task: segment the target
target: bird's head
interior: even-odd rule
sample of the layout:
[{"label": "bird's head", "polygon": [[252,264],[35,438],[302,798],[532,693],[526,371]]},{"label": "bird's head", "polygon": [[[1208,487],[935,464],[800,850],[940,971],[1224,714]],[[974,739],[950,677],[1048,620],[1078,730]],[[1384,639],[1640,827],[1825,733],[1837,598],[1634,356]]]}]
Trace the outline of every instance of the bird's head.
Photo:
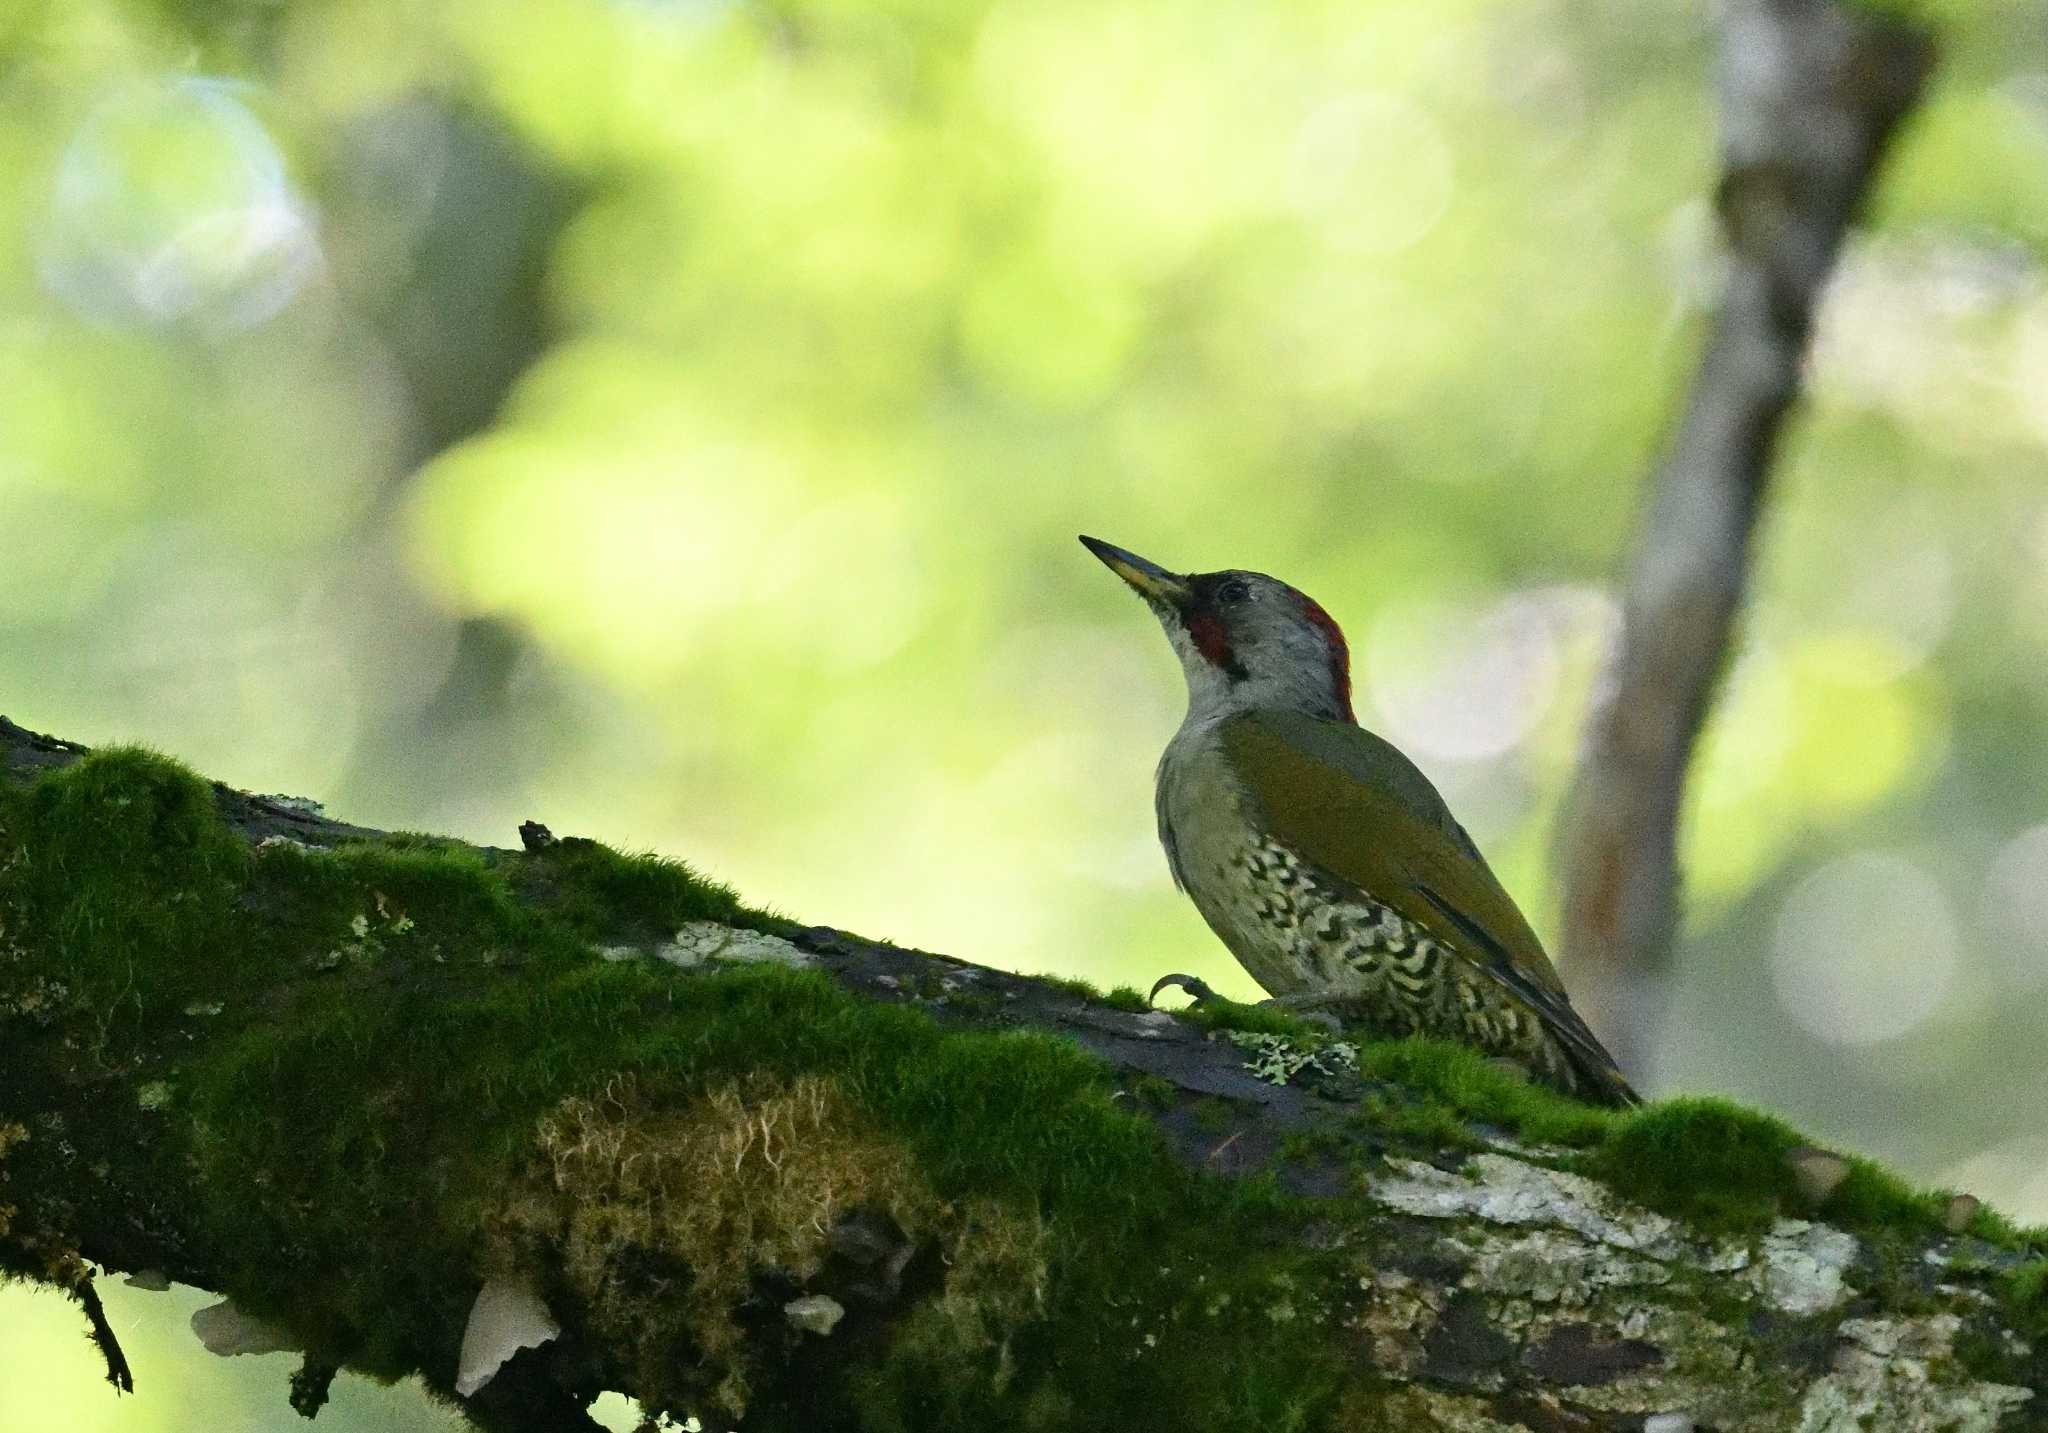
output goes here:
[{"label": "bird's head", "polygon": [[1240,570],[1178,575],[1111,544],[1083,535],[1081,542],[1143,597],[1159,619],[1184,668],[1192,713],[1279,708],[1329,719],[1352,722],[1348,647],[1338,626],[1319,604],[1288,584],[1265,574]]}]

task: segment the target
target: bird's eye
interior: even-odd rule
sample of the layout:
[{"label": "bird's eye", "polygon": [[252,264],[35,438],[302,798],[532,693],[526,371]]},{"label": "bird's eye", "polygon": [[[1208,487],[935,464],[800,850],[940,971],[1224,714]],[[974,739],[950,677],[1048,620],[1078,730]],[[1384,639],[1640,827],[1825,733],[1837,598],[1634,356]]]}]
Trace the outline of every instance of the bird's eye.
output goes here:
[{"label": "bird's eye", "polygon": [[1247,600],[1250,594],[1249,586],[1242,580],[1232,579],[1219,586],[1216,593],[1217,601],[1225,603],[1235,603]]}]

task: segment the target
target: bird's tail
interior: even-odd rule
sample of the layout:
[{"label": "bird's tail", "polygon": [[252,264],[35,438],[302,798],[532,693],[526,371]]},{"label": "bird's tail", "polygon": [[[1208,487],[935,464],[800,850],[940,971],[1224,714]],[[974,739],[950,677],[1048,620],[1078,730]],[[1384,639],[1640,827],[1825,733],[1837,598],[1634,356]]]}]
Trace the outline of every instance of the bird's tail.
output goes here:
[{"label": "bird's tail", "polygon": [[1576,1048],[1571,1048],[1572,1065],[1579,1080],[1581,1094],[1594,1102],[1619,1108],[1634,1108],[1644,1103],[1643,1098],[1633,1087],[1604,1048],[1594,1043],[1600,1057],[1597,1061],[1587,1059],[1585,1053]]}]

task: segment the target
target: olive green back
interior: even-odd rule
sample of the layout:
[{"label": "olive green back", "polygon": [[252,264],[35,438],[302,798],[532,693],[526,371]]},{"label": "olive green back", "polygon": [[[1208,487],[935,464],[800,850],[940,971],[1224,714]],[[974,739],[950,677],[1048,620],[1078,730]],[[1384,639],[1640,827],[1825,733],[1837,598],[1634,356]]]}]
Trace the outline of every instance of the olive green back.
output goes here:
[{"label": "olive green back", "polygon": [[1523,977],[1561,995],[1564,987],[1535,933],[1427,777],[1393,746],[1364,728],[1283,711],[1260,710],[1234,718],[1223,729],[1224,744],[1242,780],[1260,803],[1268,829],[1307,861],[1398,911],[1451,948],[1482,960],[1490,952],[1473,950],[1475,925]]}]

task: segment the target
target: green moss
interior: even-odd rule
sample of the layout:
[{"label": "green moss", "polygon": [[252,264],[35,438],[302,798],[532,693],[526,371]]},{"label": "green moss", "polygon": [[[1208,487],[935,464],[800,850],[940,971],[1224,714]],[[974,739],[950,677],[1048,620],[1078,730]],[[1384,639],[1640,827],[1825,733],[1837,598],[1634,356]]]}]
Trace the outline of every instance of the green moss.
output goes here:
[{"label": "green moss", "polygon": [[[212,1232],[239,1303],[287,1322],[365,1367],[395,1373],[458,1332],[464,1309],[443,1294],[474,1287],[471,1234],[512,1180],[537,1123],[580,1070],[631,1076],[642,1100],[668,1108],[738,1077],[827,1072],[881,1134],[903,1146],[939,1199],[994,1198],[1011,1208],[1040,1211],[1051,1229],[1045,1311],[1059,1311],[1061,1361],[1035,1318],[974,1358],[936,1359],[937,1333],[909,1334],[864,1391],[878,1427],[973,1428],[995,1408],[995,1368],[1006,1361],[1047,1400],[1101,1400],[1100,1387],[1131,1389],[1111,1402],[1129,1420],[1151,1403],[1181,1409],[1187,1427],[1202,1422],[1202,1399],[1263,1419],[1315,1403],[1334,1377],[1309,1351],[1200,1325],[1161,1335],[1155,1376],[1122,1367],[1146,1347],[1128,1327],[1129,1309],[1171,1307],[1236,1265],[1213,1257],[1271,1217],[1270,1191],[1210,1185],[1187,1174],[1163,1151],[1151,1122],[1120,1107],[1105,1068],[1067,1041],[1034,1032],[943,1031],[919,1010],[866,1003],[813,973],[755,966],[679,978],[645,964],[542,961],[472,998],[363,1000],[360,990],[300,1011],[287,1028],[252,1030],[181,1089],[181,1107],[203,1133],[196,1152],[227,1216]],[[364,1270],[309,1301],[303,1267],[355,1267],[387,1238],[413,1252],[406,1269]],[[1101,1370],[1072,1366],[1076,1327],[1100,1323]],[[1248,1361],[1274,1359],[1295,1382],[1281,1405]],[[248,1189],[249,1168],[278,1171],[275,1183]],[[267,1250],[295,1248],[293,1267],[279,1267]],[[420,1230],[420,1210],[433,1210],[434,1229]],[[1182,1354],[1204,1367],[1191,1382]],[[497,1150],[496,1165],[467,1152]]]},{"label": "green moss", "polygon": [[2031,1342],[2037,1343],[2048,1338],[2048,1258],[2037,1257],[2006,1272],[1999,1281],[2003,1303],[2012,1316],[2014,1329]]},{"label": "green moss", "polygon": [[1318,1161],[1338,1159],[1351,1155],[1354,1151],[1353,1143],[1341,1130],[1327,1127],[1309,1129],[1292,1130],[1282,1138],[1278,1150],[1281,1159],[1291,1161]]},{"label": "green moss", "polygon": [[1038,974],[1031,978],[1051,988],[1078,999],[1132,1012],[1142,1012],[1151,1008],[1150,1003],[1142,993],[1127,985],[1118,986],[1105,993],[1100,987],[1085,979],[1051,974]]},{"label": "green moss", "polygon": [[1438,1100],[1427,1097],[1404,1098],[1371,1093],[1362,1102],[1351,1118],[1352,1127],[1361,1135],[1377,1143],[1389,1143],[1435,1151],[1484,1148],[1484,1140],[1478,1136],[1467,1118]]},{"label": "green moss", "polygon": [[[189,1158],[210,1191],[199,1241],[239,1304],[287,1323],[315,1350],[373,1372],[400,1375],[457,1338],[478,1276],[476,1236],[533,1155],[535,1132],[566,1092],[629,1076],[647,1101],[682,1105],[740,1077],[828,1074],[884,1139],[900,1141],[939,1200],[988,1199],[1042,1214],[1055,1232],[1048,1294],[1067,1320],[1101,1317],[1087,1302],[1125,1298],[1182,1228],[1209,1227],[1250,1190],[1213,1191],[1178,1170],[1147,1120],[1117,1105],[1107,1069],[1069,1042],[1040,1032],[944,1032],[919,1010],[860,1001],[817,974],[754,966],[685,976],[652,962],[596,959],[597,913],[623,889],[651,935],[689,918],[732,912],[729,893],[695,888],[680,867],[617,858],[586,845],[536,871],[441,842],[402,838],[316,850],[282,845],[230,862],[240,882],[222,882],[214,912],[237,915],[226,949],[289,1002],[239,1024],[232,999],[207,1060],[173,1072],[166,1113],[190,1129]],[[1020,1367],[1022,1343],[950,1363],[958,1409],[983,1408],[998,1363]],[[156,980],[193,954],[168,937],[130,952]],[[1039,1403],[1059,1408],[1089,1396],[1040,1368]],[[932,1383],[876,1374],[875,1408],[907,1389]],[[365,1250],[406,1248],[404,1266],[372,1266]],[[158,900],[193,874],[182,866],[151,889]],[[897,1372],[919,1366],[918,1340],[906,1338]],[[306,1268],[351,1269],[348,1278],[308,1282]],[[1269,1351],[1316,1389],[1298,1354]],[[1239,1400],[1265,1417],[1268,1400],[1254,1389]],[[1183,1273],[1203,1261],[1186,1248],[1174,1260]],[[1203,1396],[1238,1398],[1208,1381]],[[47,826],[24,833],[42,850]]]},{"label": "green moss", "polygon": [[[1718,1232],[1752,1232],[1766,1228],[1781,1213],[1818,1213],[1841,1226],[1870,1235],[1899,1230],[1924,1235],[1942,1232],[1948,1194],[1916,1190],[1872,1161],[1850,1155],[1848,1173],[1820,1210],[1810,1210],[1800,1199],[1786,1155],[1809,1141],[1783,1121],[1713,1098],[1681,1098],[1622,1113],[1583,1104],[1508,1072],[1471,1049],[1427,1039],[1359,1044],[1360,1073],[1400,1086],[1415,1099],[1368,1098],[1356,1116],[1360,1130],[1398,1141],[1456,1148],[1483,1144],[1472,1126],[1495,1126],[1530,1142],[1580,1149],[1579,1164],[1632,1201]],[[1994,1211],[1978,1210],[1968,1232],[2001,1248],[2021,1247],[2024,1237]]]},{"label": "green moss", "polygon": [[1946,1370],[1950,1375],[1973,1381],[2012,1382],[2012,1358],[1999,1331],[1979,1321],[1970,1321],[1957,1331],[1952,1343],[1953,1367]]},{"label": "green moss", "polygon": [[[1848,1174],[1816,1211],[1802,1199],[1787,1155],[1810,1142],[1781,1120],[1716,1099],[1695,1097],[1655,1104],[1616,1120],[1606,1140],[1584,1160],[1587,1168],[1625,1197],[1711,1231],[1752,1232],[1763,1230],[1783,1213],[1814,1213],[1878,1241],[1901,1232],[1924,1236],[1942,1232],[1947,1194],[1917,1191],[1869,1160],[1847,1156]],[[1993,1220],[1978,1226],[1996,1235]]]},{"label": "green moss", "polygon": [[1077,999],[1132,1012],[1142,1012],[1151,1008],[1149,1002],[1143,994],[1128,985],[1119,986],[1105,993],[1099,986],[1083,978],[1041,973],[1030,977],[1042,984]]},{"label": "green moss", "polygon": [[1795,1194],[1794,1180],[1784,1156],[1805,1141],[1786,1123],[1713,1098],[1683,1098],[1643,1109],[1621,1121],[1606,1141],[1586,1160],[1589,1168],[1627,1198],[1651,1208],[1693,1221],[1712,1231],[1742,1231],[1766,1229]]},{"label": "green moss", "polygon": [[1321,1043],[1331,1038],[1327,1031],[1275,1007],[1244,1004],[1217,997],[1187,1006],[1175,1014],[1208,1030],[1226,1030],[1287,1036],[1305,1042]]},{"label": "green moss", "polygon": [[1943,1228],[1943,1220],[1951,1195],[1945,1191],[1919,1191],[1871,1160],[1858,1156],[1847,1156],[1850,1167],[1848,1175],[1823,1206],[1828,1220],[1857,1228],[1887,1227],[1931,1232]]},{"label": "green moss", "polygon": [[1177,1098],[1177,1088],[1171,1083],[1155,1075],[1140,1075],[1131,1083],[1131,1093],[1147,1108],[1158,1110],[1170,1107]]},{"label": "green moss", "polygon": [[109,748],[42,777],[25,790],[0,784],[0,905],[11,946],[23,952],[0,977],[0,1019],[31,1006],[41,1018],[74,1020],[97,1048],[178,1011],[189,1001],[264,978],[231,936],[235,897],[250,861],[248,849],[221,820],[211,786],[174,761],[137,748]]},{"label": "green moss", "polygon": [[[2037,1252],[2048,1250],[2048,1226],[2018,1226],[2003,1214],[1988,1205],[1979,1205],[1962,1232],[1966,1235],[2001,1249]],[[1944,1199],[1952,1199],[1956,1192],[1945,1190],[1940,1192]]]},{"label": "green moss", "polygon": [[994,995],[983,991],[967,990],[956,990],[945,997],[946,1007],[955,1013],[968,1016],[981,1021],[993,1021],[1003,1013],[1003,1003]]},{"label": "green moss", "polygon": [[489,960],[524,943],[537,924],[480,856],[461,846],[440,849],[401,837],[388,842],[357,842],[326,849],[280,845],[260,851],[252,893],[255,905],[269,917],[258,929],[264,945],[286,956],[319,963],[335,953],[372,961],[395,945],[432,959]]},{"label": "green moss", "polygon": [[[1349,1374],[1324,1352],[1327,1342],[1304,1334],[1329,1313],[1303,1289],[1310,1282],[1298,1261],[1245,1244],[1234,1245],[1230,1260],[1194,1259],[1191,1244],[1165,1237],[1144,1246],[1141,1257],[1088,1270],[1072,1286],[1083,1306],[1062,1299],[1046,1311],[1055,1318],[1023,1324],[1004,1348],[965,1359],[953,1340],[926,1335],[927,1314],[898,1333],[887,1358],[858,1376],[854,1399],[862,1427],[881,1433],[967,1433],[980,1430],[1256,1429],[1293,1433],[1326,1425]],[[1092,1345],[1076,1346],[1075,1333],[1090,1328]]]},{"label": "green moss", "polygon": [[1572,1146],[1594,1145],[1607,1136],[1617,1118],[1612,1112],[1582,1103],[1511,1073],[1473,1049],[1436,1040],[1412,1038],[1359,1045],[1358,1063],[1362,1075],[1394,1083],[1425,1096],[1464,1119],[1496,1126],[1536,1143]]},{"label": "green moss", "polygon": [[707,879],[683,863],[651,853],[625,854],[585,838],[564,838],[530,856],[512,858],[513,888],[522,898],[590,940],[654,940],[669,937],[686,921],[705,920],[764,928],[778,924],[763,913],[746,910],[729,887]]},{"label": "green moss", "polygon": [[1040,974],[1030,977],[1045,985],[1075,998],[1092,1002],[1099,1002],[1104,998],[1102,989],[1086,979],[1049,974]]}]

